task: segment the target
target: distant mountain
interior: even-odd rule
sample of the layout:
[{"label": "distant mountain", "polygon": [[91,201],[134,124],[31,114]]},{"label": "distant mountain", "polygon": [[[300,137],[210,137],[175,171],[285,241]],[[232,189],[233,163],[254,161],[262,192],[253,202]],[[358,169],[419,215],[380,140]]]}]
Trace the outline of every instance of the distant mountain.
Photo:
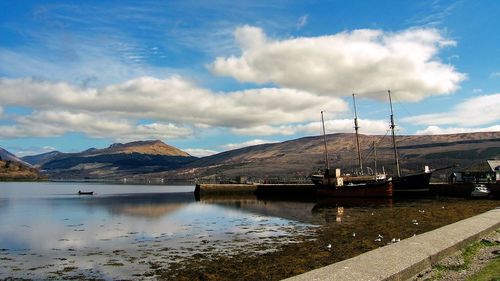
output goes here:
[{"label": "distant mountain", "polygon": [[153,140],[151,141],[137,141],[123,144],[121,143],[116,143],[111,145],[107,148],[103,149],[94,149],[91,151],[87,151],[87,154],[95,155],[102,154],[125,153],[136,153],[152,155],[177,156],[189,157],[189,154],[175,147],[166,144],[159,140]]},{"label": "distant mountain", "polygon": [[[262,178],[302,178],[325,166],[324,161],[324,145],[322,136],[315,136],[286,141],[281,143],[263,144],[220,153],[196,160],[177,170],[159,174],[156,176],[195,178],[233,178],[240,175]],[[414,135],[397,137],[398,152],[403,173],[418,171],[423,171],[426,165],[434,168],[458,165],[462,168],[489,159],[500,159],[500,132],[491,132],[487,133],[477,133],[442,135]],[[330,166],[334,168],[338,167],[347,172],[353,172],[357,167],[357,158],[354,134],[332,134],[327,136],[327,142]],[[392,142],[390,136],[380,136],[360,135],[364,167],[374,169],[374,159],[373,140],[377,143],[377,160],[379,169],[384,168],[387,172],[392,173],[394,169]]]},{"label": "distant mountain", "polygon": [[[142,181],[157,178],[190,180],[203,178],[208,179],[230,179],[240,175],[259,178],[280,179],[303,179],[315,171],[324,168],[324,146],[322,136],[313,136],[278,143],[264,144],[232,150],[201,158],[192,157],[188,153],[158,141],[145,141],[111,145],[104,149],[89,149],[80,153],[60,153],[46,161],[39,162],[40,168],[48,173],[53,179],[83,179],[87,178],[116,179],[128,178]],[[444,135],[414,135],[397,137],[398,152],[403,173],[422,171],[426,165],[432,168],[459,165],[459,169],[482,162],[487,159],[500,159],[500,132]],[[357,170],[357,159],[354,134],[332,134],[327,136],[329,163],[332,168],[340,168],[347,173]],[[374,157],[373,140],[376,144],[378,170],[383,169],[391,174],[394,170],[392,142],[390,136],[381,136],[359,135],[365,169],[374,169]],[[449,171],[434,174],[439,178]]]},{"label": "distant mountain", "polygon": [[[119,179],[131,175],[166,171],[176,169],[198,159],[179,149],[157,140],[152,141],[139,141],[122,144],[123,143],[115,143],[104,149],[99,149],[91,148],[79,153],[67,153],[53,154],[52,157],[47,157],[45,161],[38,162],[39,168],[48,173],[51,178],[60,179]],[[35,155],[33,159],[43,159],[45,155]]]},{"label": "distant mountain", "polygon": [[20,158],[24,161],[34,166],[39,166],[47,162],[52,160],[61,155],[63,155],[64,154],[58,151],[52,151],[50,152],[44,153],[36,155],[31,156],[27,156]]},{"label": "distant mountain", "polygon": [[33,166],[29,163],[24,161],[8,151],[2,148],[0,148],[0,160],[4,160],[13,161],[17,162],[23,165],[28,167],[32,167]]}]

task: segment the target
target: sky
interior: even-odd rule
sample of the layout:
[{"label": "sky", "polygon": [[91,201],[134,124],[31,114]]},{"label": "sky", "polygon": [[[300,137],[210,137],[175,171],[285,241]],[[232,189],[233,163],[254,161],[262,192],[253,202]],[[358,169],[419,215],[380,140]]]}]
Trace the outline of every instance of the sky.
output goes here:
[{"label": "sky", "polygon": [[6,0],[0,2],[0,146],[19,156],[32,155],[49,151],[78,152],[92,147],[103,148],[117,142],[158,139],[196,156],[204,156],[245,146],[282,141],[321,134],[321,110],[324,114],[327,133],[354,133],[352,93],[355,94],[361,134],[384,135],[388,133],[390,112],[387,91],[391,91],[398,134],[407,135],[500,131],[500,3],[496,0],[348,1],[98,1],[22,1]]}]

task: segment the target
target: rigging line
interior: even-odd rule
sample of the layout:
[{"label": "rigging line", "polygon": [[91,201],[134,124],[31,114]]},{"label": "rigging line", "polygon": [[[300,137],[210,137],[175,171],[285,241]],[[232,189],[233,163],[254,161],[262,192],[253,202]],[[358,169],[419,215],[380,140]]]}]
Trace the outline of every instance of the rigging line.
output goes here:
[{"label": "rigging line", "polygon": [[393,92],[393,99],[397,104],[399,106],[406,112],[408,117],[411,117],[412,115],[406,108],[403,104],[398,98],[396,94],[395,96]]},{"label": "rigging line", "polygon": [[[362,157],[363,160],[366,160],[373,152],[374,151],[374,147],[373,146],[369,146],[371,147],[369,151],[364,153],[364,155]],[[389,132],[389,130],[386,130],[386,132],[384,136],[379,140],[376,143],[377,146],[383,141],[388,134]]]}]

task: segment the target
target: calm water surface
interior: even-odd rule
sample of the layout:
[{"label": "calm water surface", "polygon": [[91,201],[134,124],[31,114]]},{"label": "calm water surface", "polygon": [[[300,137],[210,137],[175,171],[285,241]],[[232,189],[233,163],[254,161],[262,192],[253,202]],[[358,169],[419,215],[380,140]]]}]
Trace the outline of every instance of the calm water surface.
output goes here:
[{"label": "calm water surface", "polygon": [[[108,280],[125,279],[129,280],[156,279],[156,268],[172,269],[174,274],[179,271],[175,265],[185,264],[187,277],[198,268],[191,267],[193,260],[215,261],[218,255],[231,256],[235,260],[245,257],[273,252],[283,245],[296,248],[297,263],[308,254],[312,260],[324,255],[328,244],[332,244],[336,254],[327,260],[331,262],[359,254],[361,249],[367,250],[390,243],[392,238],[406,238],[459,220],[498,206],[498,201],[484,200],[478,201],[444,198],[430,198],[400,201],[386,200],[371,201],[356,199],[300,201],[259,200],[254,197],[203,197],[196,200],[193,194],[194,186],[169,186],[113,185],[74,183],[0,183],[0,280],[9,277],[36,279],[101,279]],[[95,192],[93,196],[78,195],[78,190]],[[281,269],[271,266],[265,271]],[[287,264],[293,267],[294,261],[287,260]],[[234,266],[233,271],[243,270]],[[385,237],[378,239],[381,233]]]},{"label": "calm water surface", "polygon": [[[230,256],[242,250],[260,252],[273,250],[272,246],[263,249],[262,244],[292,243],[298,234],[307,234],[313,226],[310,210],[314,203],[267,203],[251,198],[227,198],[221,201],[211,199],[196,201],[193,194],[194,186],[109,185],[78,183],[0,183],[0,279],[8,277],[20,277],[38,279],[84,276],[108,279],[125,279],[148,278],[142,275],[149,270],[152,264],[166,266],[170,263],[182,261],[183,257],[199,254],[207,255],[223,253]],[[95,192],[93,196],[78,195],[78,190]]]}]

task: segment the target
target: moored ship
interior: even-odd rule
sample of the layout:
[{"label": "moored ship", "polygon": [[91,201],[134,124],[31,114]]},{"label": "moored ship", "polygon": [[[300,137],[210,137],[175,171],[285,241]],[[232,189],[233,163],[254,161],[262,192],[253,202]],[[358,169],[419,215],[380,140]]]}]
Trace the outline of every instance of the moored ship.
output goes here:
[{"label": "moored ship", "polygon": [[[323,137],[325,152],[325,162],[326,168],[323,174],[315,174],[310,177],[317,189],[317,195],[321,196],[342,197],[364,197],[385,198],[389,198],[393,196],[392,183],[386,180],[385,177],[379,177],[377,174],[364,176],[365,175],[341,175],[340,169],[335,169],[334,175],[330,171],[328,157],[328,153],[326,141],[323,112],[321,112],[323,131]],[[356,131],[357,133],[357,117],[355,120]],[[358,153],[359,151],[359,141],[358,143]]]},{"label": "moored ship", "polygon": [[394,129],[396,126],[394,123],[394,118],[392,104],[391,93],[389,89],[388,93],[390,105],[390,113],[391,111],[390,120],[390,127],[392,135],[392,139],[394,152],[394,158],[396,170],[396,175],[392,176],[389,180],[393,181],[392,182],[393,190],[395,196],[408,196],[427,195],[429,192],[429,185],[430,179],[434,170],[431,170],[426,166],[424,171],[405,175],[401,175],[401,171],[400,168]]}]

